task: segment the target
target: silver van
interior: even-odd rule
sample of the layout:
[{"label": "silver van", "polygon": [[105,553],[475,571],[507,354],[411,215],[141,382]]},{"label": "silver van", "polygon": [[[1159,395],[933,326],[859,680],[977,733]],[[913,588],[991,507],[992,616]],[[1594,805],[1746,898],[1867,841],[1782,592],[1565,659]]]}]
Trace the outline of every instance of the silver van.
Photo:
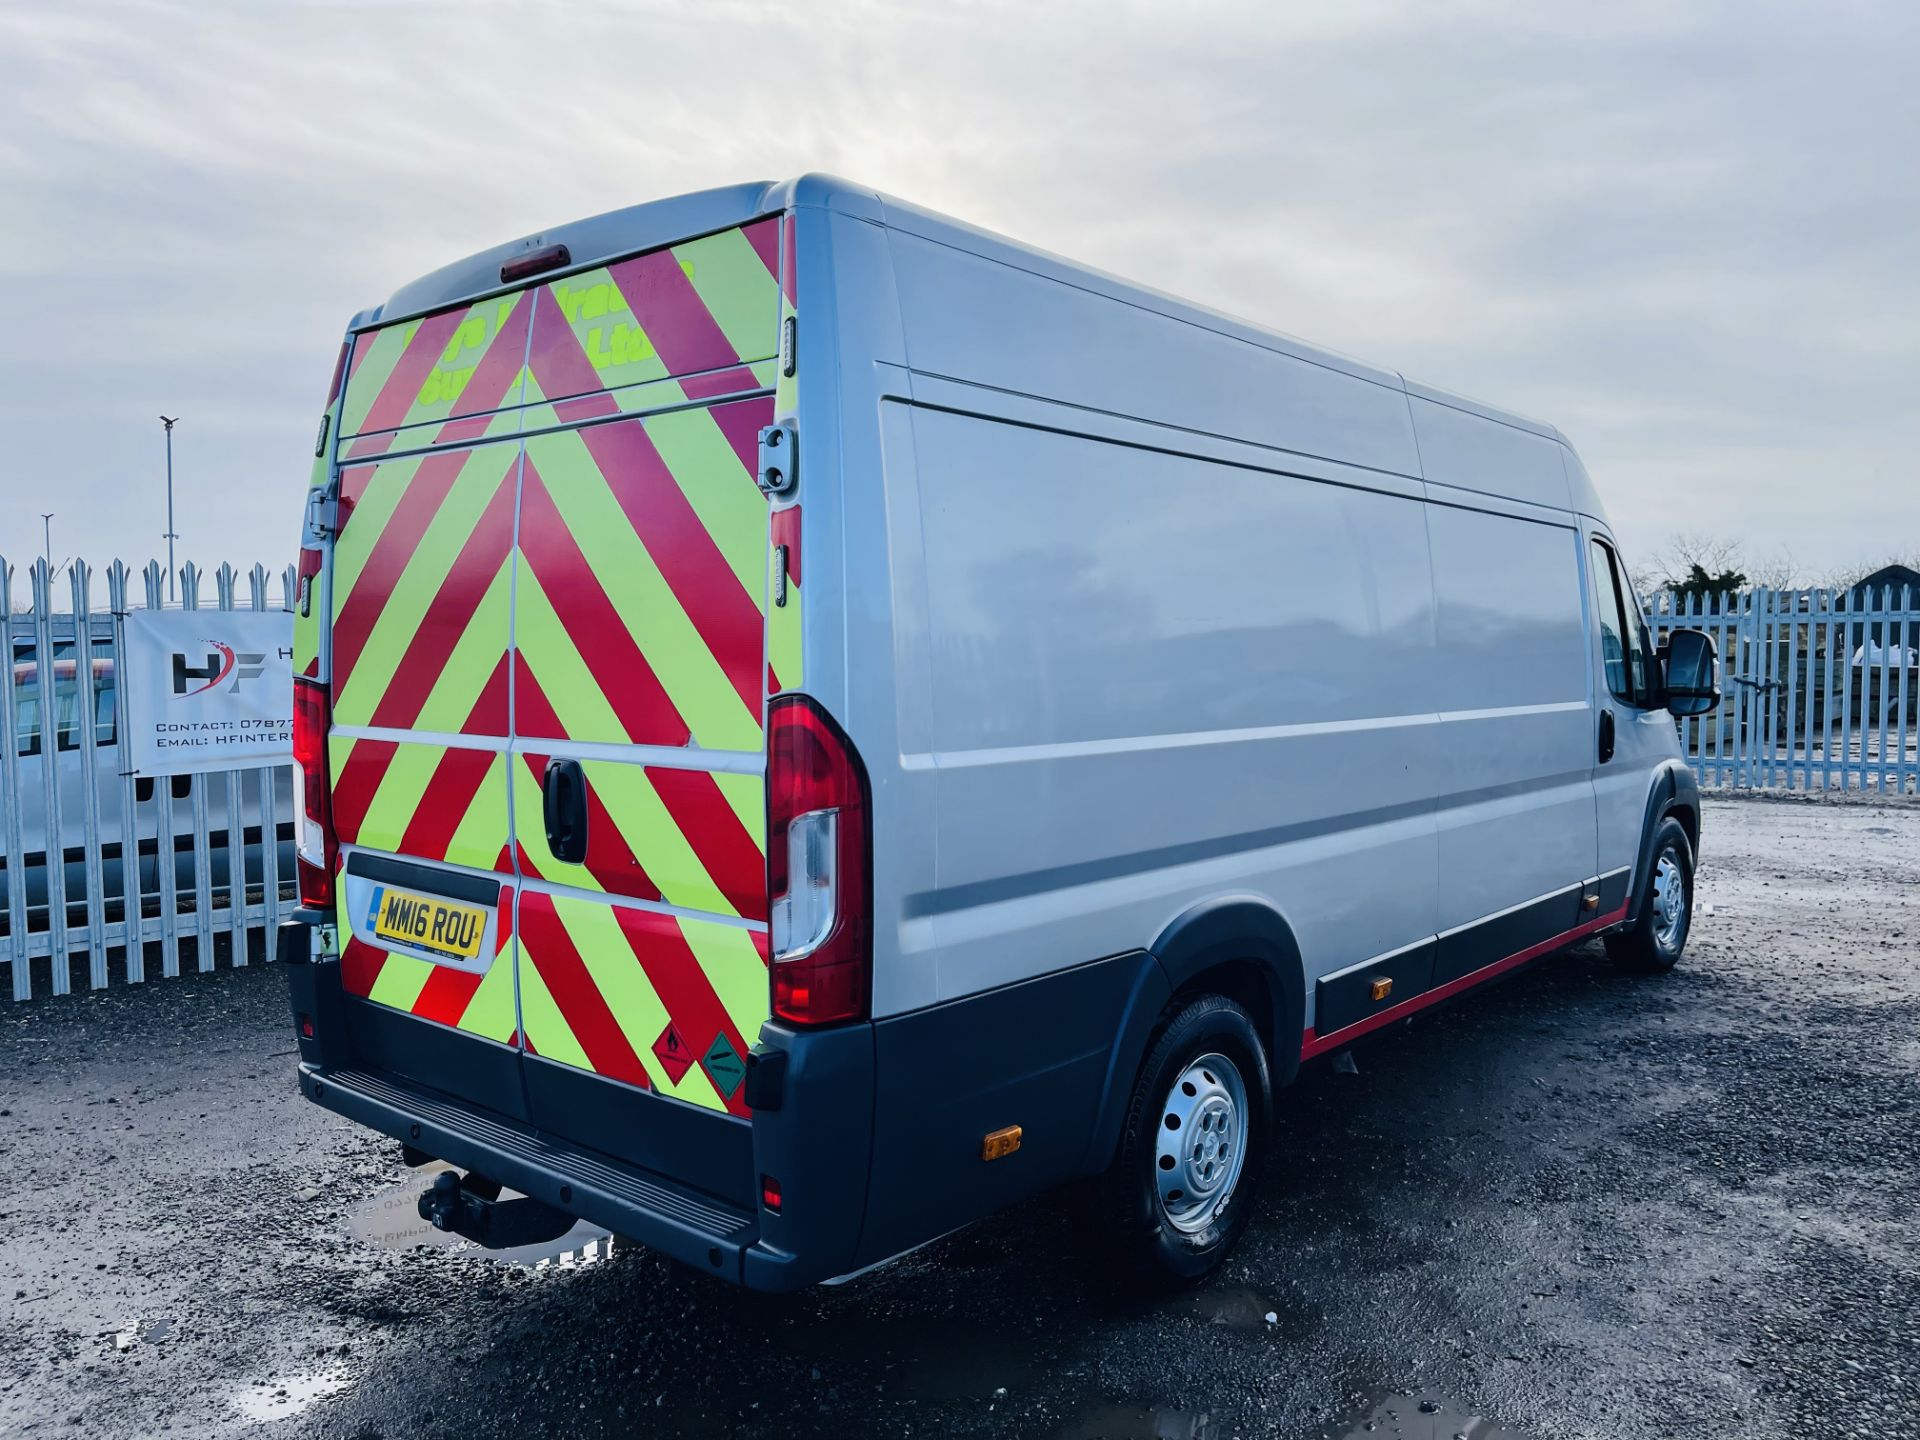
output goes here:
[{"label": "silver van", "polygon": [[1671,718],[1718,702],[1718,665],[1706,636],[1683,631],[1656,653],[1588,473],[1560,432],[1055,257],[833,178],[689,194],[554,228],[438,269],[350,322],[307,495],[296,647],[302,921],[283,931],[307,1096],[460,1168],[419,1201],[436,1224],[496,1244],[584,1215],[732,1282],[783,1290],[861,1270],[1060,1182],[1096,1176],[1087,1222],[1147,1278],[1190,1282],[1215,1268],[1250,1217],[1277,1095],[1309,1060],[1591,935],[1634,969],[1670,968],[1687,942],[1700,809]]}]

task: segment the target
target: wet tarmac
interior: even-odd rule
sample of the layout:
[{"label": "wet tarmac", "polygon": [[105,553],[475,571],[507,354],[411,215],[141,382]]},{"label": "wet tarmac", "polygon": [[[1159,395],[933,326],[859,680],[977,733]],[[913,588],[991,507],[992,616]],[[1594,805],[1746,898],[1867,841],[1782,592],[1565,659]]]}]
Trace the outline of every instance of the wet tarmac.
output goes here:
[{"label": "wet tarmac", "polygon": [[1013,1435],[1080,1439],[1563,1440],[1669,1436],[1920,1436],[1920,925],[1920,807],[1745,801],[1710,804],[1698,927],[1683,969],[1659,981],[1623,978],[1589,945],[1357,1050],[1355,1075],[1316,1068],[1287,1096],[1256,1222],[1225,1272],[1200,1292],[1150,1304],[1113,1292],[1080,1249],[1071,1193],[1036,1202],[848,1284],[789,1298],[742,1295],[584,1227],[549,1245],[497,1256],[433,1232],[411,1209],[432,1171],[407,1171],[394,1146],[304,1104],[293,1091],[281,976],[258,968],[0,1009],[0,1435],[343,1437]]}]

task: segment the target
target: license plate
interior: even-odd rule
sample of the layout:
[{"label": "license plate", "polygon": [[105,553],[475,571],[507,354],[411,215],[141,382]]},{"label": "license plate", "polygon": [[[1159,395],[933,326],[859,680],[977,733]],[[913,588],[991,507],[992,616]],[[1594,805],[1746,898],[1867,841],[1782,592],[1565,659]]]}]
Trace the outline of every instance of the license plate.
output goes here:
[{"label": "license plate", "polygon": [[452,959],[473,959],[479,954],[487,918],[487,909],[380,885],[374,889],[369,908],[370,925],[376,937],[391,940]]}]

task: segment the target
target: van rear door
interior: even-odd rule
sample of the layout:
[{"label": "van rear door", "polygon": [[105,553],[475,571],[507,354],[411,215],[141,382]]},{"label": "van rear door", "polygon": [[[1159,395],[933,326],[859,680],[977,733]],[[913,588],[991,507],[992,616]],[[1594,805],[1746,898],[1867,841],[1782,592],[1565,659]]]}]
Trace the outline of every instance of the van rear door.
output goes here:
[{"label": "van rear door", "polygon": [[355,336],[341,411],[337,533],[332,554],[328,681],[333,713],[329,752],[334,823],[343,849],[336,885],[344,989],[368,1002],[354,1028],[362,1051],[385,1068],[515,1115],[524,1114],[515,1055],[518,1025],[510,954],[512,870],[507,808],[512,553],[521,453],[516,416],[530,305],[512,295]]},{"label": "van rear door", "polygon": [[747,1051],[767,1013],[763,718],[768,684],[765,602],[770,520],[754,478],[758,430],[771,421],[780,303],[780,218],[772,217],[431,316],[365,331],[352,340],[338,422],[339,489],[326,658],[343,987],[356,998],[354,1041],[372,1064],[719,1193],[745,1192],[752,1176],[743,1084]]},{"label": "van rear door", "polygon": [[768,680],[765,604],[769,509],[755,482],[758,431],[773,419],[772,363],[778,333],[777,220],[771,219],[550,282],[535,295],[527,384],[542,400],[530,413],[522,472],[513,681],[512,805],[518,869],[518,970],[529,1109],[540,1127],[725,1192],[751,1173],[744,1082],[747,1052],[768,1012],[763,719]]}]

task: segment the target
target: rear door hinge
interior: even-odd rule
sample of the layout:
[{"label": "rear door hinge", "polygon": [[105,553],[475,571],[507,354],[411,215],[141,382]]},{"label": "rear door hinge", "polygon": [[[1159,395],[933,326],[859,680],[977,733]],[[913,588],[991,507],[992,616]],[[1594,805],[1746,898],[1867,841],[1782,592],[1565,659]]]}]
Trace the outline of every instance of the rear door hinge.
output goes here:
[{"label": "rear door hinge", "polygon": [[303,544],[313,548],[338,534],[339,517],[338,478],[325,485],[310,489],[303,526]]},{"label": "rear door hinge", "polygon": [[797,484],[797,435],[791,422],[782,422],[762,428],[759,433],[758,467],[756,480],[763,493],[770,496],[790,494]]}]

